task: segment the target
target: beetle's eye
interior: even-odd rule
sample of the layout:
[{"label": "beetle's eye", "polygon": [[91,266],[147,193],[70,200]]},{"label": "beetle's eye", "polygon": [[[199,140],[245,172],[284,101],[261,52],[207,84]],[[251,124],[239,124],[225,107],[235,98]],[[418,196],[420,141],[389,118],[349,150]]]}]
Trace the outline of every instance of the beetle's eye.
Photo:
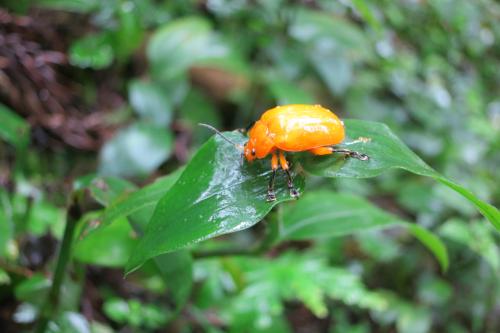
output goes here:
[{"label": "beetle's eye", "polygon": [[254,147],[251,151],[252,156],[255,156],[256,154],[255,148]]}]

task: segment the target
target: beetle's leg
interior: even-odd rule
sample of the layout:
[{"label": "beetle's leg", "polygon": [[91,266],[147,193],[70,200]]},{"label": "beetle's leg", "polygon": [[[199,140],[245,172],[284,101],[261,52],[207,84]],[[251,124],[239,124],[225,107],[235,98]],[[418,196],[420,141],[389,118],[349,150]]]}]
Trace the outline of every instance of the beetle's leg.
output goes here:
[{"label": "beetle's leg", "polygon": [[308,150],[313,154],[316,155],[327,155],[332,154],[332,147],[319,147]]},{"label": "beetle's leg", "polygon": [[339,149],[332,147],[320,147],[309,150],[312,154],[319,155],[325,155],[335,153],[342,153],[349,157],[350,157],[365,161],[369,159],[368,155],[346,149]]},{"label": "beetle's leg", "polygon": [[267,201],[275,201],[276,197],[274,191],[274,182],[278,167],[278,157],[275,151],[272,154],[271,163],[272,169],[272,173],[268,186]]},{"label": "beetle's leg", "polygon": [[354,151],[353,151],[346,149],[341,149],[333,148],[332,146],[332,153],[342,153],[349,157],[355,158],[360,160],[365,161],[369,159],[369,156],[365,154]]},{"label": "beetle's leg", "polygon": [[287,176],[288,184],[288,188],[290,192],[290,194],[293,198],[297,198],[299,196],[299,192],[295,189],[291,175],[289,170],[289,166],[284,154],[285,153],[281,150],[280,149],[279,156],[280,164],[282,168],[285,172]]}]

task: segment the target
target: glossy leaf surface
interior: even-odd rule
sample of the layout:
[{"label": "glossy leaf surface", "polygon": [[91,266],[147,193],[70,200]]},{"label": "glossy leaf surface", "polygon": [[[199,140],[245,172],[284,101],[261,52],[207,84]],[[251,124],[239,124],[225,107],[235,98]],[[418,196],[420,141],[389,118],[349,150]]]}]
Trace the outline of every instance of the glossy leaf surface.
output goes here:
[{"label": "glossy leaf surface", "polygon": [[[127,273],[135,270],[147,260],[160,254],[170,252],[212,237],[249,228],[258,222],[278,203],[292,199],[289,194],[284,177],[280,172],[276,181],[276,202],[266,202],[267,186],[271,172],[268,160],[256,161],[250,164],[242,160],[241,151],[219,137],[212,137],[197,153],[190,162],[181,176],[171,189],[159,202],[143,236],[128,264]],[[241,133],[226,133],[234,141],[242,144],[247,140]],[[296,187],[302,192],[304,182],[303,177],[299,175],[295,180]]]},{"label": "glossy leaf surface", "polygon": [[320,156],[305,155],[301,162],[305,170],[313,174],[325,177],[367,178],[376,176],[390,169],[399,168],[424,176],[431,177],[456,191],[470,201],[496,228],[500,231],[500,212],[493,206],[480,200],[468,190],[442,176],[429,166],[404,144],[386,125],[376,122],[357,120],[346,120],[346,139],[340,146],[369,155],[370,160],[364,161],[353,159],[346,159],[340,155]]},{"label": "glossy leaf surface", "polygon": [[283,227],[281,233],[282,240],[302,240],[322,238],[344,236],[375,229],[380,229],[398,226],[405,228],[428,248],[436,257],[444,271],[448,266],[448,257],[446,248],[439,238],[427,230],[415,224],[412,224],[384,211],[362,198],[354,195],[327,191],[307,192],[302,199],[295,204],[286,206],[284,210],[283,221]]}]

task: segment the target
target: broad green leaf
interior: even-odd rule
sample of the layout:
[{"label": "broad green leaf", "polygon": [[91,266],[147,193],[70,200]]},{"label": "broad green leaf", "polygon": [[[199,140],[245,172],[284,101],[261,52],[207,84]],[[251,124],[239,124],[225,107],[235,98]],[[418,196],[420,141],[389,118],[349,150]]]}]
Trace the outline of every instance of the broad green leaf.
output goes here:
[{"label": "broad green leaf", "polygon": [[2,139],[17,147],[23,147],[27,145],[29,141],[29,124],[21,117],[13,111],[3,104],[0,103],[0,139]]},{"label": "broad green leaf", "polygon": [[108,67],[112,62],[114,57],[114,53],[109,35],[105,33],[101,33],[99,34],[89,35],[77,40],[70,46],[69,55],[69,60],[72,65],[83,68],[102,69]]},{"label": "broad green leaf", "polygon": [[170,155],[172,150],[173,140],[171,133],[166,129],[153,124],[143,123],[137,123],[122,130],[113,138],[105,144],[101,151],[99,172],[104,175],[121,176],[144,176],[159,167]]},{"label": "broad green leaf", "polygon": [[154,182],[140,189],[127,195],[119,197],[108,205],[104,213],[103,225],[105,225],[120,217],[125,217],[137,212],[138,211],[144,209],[154,209],[154,207],[158,202],[169,190],[178,179],[184,169],[181,168],[166,176],[159,178]]},{"label": "broad green leaf", "polygon": [[137,242],[136,235],[126,219],[122,218],[117,220],[112,224],[108,226],[102,227],[90,233],[84,238],[76,242],[73,253],[74,257],[81,262],[109,267],[121,267],[126,263],[132,252]]},{"label": "broad green leaf", "polygon": [[315,238],[338,237],[375,229],[379,229],[397,226],[405,227],[435,255],[444,271],[447,269],[449,263],[446,248],[439,238],[427,230],[415,224],[411,224],[383,211],[362,198],[355,195],[325,191],[318,191],[314,192],[308,192],[295,204],[286,206],[283,215],[283,227],[280,234],[282,239],[303,240]]},{"label": "broad green leaf", "polygon": [[170,124],[172,116],[172,102],[168,99],[166,94],[159,85],[152,82],[147,82],[135,80],[129,84],[129,98],[131,106],[141,118],[163,126],[167,126]]},{"label": "broad green leaf", "polygon": [[[249,228],[258,222],[278,203],[291,200],[284,176],[278,173],[276,184],[277,201],[273,202],[266,202],[267,185],[271,173],[268,161],[261,160],[250,163],[244,161],[239,150],[219,137],[213,137],[199,149],[178,180],[157,205],[153,216],[147,227],[144,235],[127,265],[127,274],[136,269],[149,259],[164,253],[170,252],[209,238]],[[226,133],[230,138],[238,143],[242,144],[247,140],[241,133]],[[301,192],[303,186],[303,176],[297,176],[294,183]]]},{"label": "broad green leaf", "polygon": [[148,46],[147,53],[151,66],[154,77],[163,80],[169,80],[185,72],[188,68],[194,64],[203,63],[214,63],[217,67],[232,68],[237,68],[242,66],[242,62],[229,45],[223,41],[218,35],[213,32],[209,22],[201,17],[189,17],[176,20],[167,24],[159,29],[154,33]]},{"label": "broad green leaf", "polygon": [[305,170],[313,174],[325,177],[367,178],[376,176],[390,169],[401,168],[416,174],[433,178],[454,190],[470,201],[496,228],[500,231],[500,213],[497,208],[479,199],[466,189],[442,176],[429,166],[412,151],[385,125],[380,123],[360,120],[346,120],[346,140],[340,146],[369,155],[370,160],[364,161],[353,159],[346,159],[337,155],[323,156],[315,156],[307,155],[302,158],[301,162]]}]

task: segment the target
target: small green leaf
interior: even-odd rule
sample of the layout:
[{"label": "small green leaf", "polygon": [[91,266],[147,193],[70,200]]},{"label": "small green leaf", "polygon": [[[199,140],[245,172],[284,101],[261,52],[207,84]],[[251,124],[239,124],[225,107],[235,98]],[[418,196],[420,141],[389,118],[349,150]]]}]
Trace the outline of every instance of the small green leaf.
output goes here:
[{"label": "small green leaf", "polygon": [[173,139],[171,133],[165,129],[152,124],[144,123],[137,123],[120,131],[116,136],[106,143],[101,151],[100,158],[100,173],[104,175],[123,176],[143,176],[153,171],[157,168],[170,156],[173,143]]},{"label": "small green leaf", "polygon": [[24,147],[28,144],[29,140],[29,124],[21,117],[13,111],[6,106],[0,103],[0,138],[8,142],[16,147]]},{"label": "small green leaf", "polygon": [[[209,238],[249,228],[258,222],[278,203],[291,200],[284,176],[279,173],[276,183],[276,192],[277,200],[273,202],[266,202],[267,186],[271,172],[268,161],[261,160],[250,163],[244,162],[240,151],[219,137],[213,137],[200,148],[176,183],[159,202],[144,235],[127,265],[127,274],[136,269],[149,259],[164,253],[170,252]],[[226,133],[230,138],[238,143],[242,144],[247,140],[241,133]],[[300,191],[303,187],[303,176],[297,176],[294,182]]]},{"label": "small green leaf", "polygon": [[152,82],[146,82],[135,80],[129,84],[129,98],[131,105],[141,118],[163,126],[167,126],[170,124],[172,116],[172,103],[167,97],[166,93],[162,90],[160,86]]},{"label": "small green leaf", "polygon": [[404,227],[430,250],[438,260],[443,270],[447,270],[449,262],[446,248],[439,238],[427,230],[415,224],[411,224],[383,211],[362,198],[354,195],[324,191],[308,192],[295,204],[286,206],[283,217],[283,227],[280,235],[282,239],[302,240],[314,238],[339,237],[369,230],[399,226]]},{"label": "small green leaf", "polygon": [[69,55],[70,64],[83,68],[102,69],[108,67],[113,62],[114,54],[109,35],[105,33],[101,33],[99,34],[89,35],[77,40],[70,46]]},{"label": "small green leaf", "polygon": [[184,169],[181,168],[166,176],[159,178],[154,182],[144,187],[137,191],[133,192],[126,196],[122,196],[108,205],[104,213],[103,225],[105,225],[114,221],[115,219],[128,216],[142,209],[154,209],[154,207],[158,202],[169,190],[178,179]]},{"label": "small green leaf", "polygon": [[312,156],[308,154],[301,159],[301,163],[306,171],[320,176],[327,177],[367,178],[376,176],[390,169],[401,168],[416,174],[433,178],[451,188],[468,200],[500,231],[500,212],[493,206],[480,200],[469,191],[439,174],[429,166],[404,144],[386,125],[376,122],[357,120],[346,120],[346,141],[339,146],[367,154],[370,158],[367,162],[354,159],[347,159],[336,154],[329,156]]}]

